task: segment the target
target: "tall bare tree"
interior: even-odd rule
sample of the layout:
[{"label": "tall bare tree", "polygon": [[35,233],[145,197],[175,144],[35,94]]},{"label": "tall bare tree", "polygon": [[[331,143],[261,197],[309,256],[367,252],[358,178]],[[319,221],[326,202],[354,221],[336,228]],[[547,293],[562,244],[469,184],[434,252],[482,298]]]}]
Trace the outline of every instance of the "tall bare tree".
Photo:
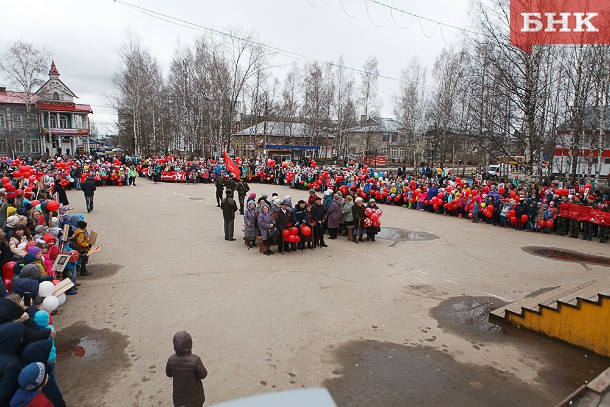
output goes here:
[{"label": "tall bare tree", "polygon": [[25,105],[25,111],[26,144],[25,148],[26,152],[30,152],[31,140],[31,133],[34,122],[32,118],[32,107],[34,100],[34,93],[44,82],[43,78],[49,62],[48,52],[43,48],[36,48],[33,44],[22,41],[16,41],[7,47],[0,57],[0,70],[4,71],[12,85],[16,87],[16,90],[23,92],[23,101]]},{"label": "tall bare tree", "polygon": [[[371,116],[378,115],[379,104],[378,95],[378,77],[379,73],[377,57],[371,56],[366,59],[363,68],[363,72],[360,79],[360,109],[366,121]],[[367,132],[365,133],[364,148],[365,152],[371,151],[372,147],[373,147],[371,134]]]}]

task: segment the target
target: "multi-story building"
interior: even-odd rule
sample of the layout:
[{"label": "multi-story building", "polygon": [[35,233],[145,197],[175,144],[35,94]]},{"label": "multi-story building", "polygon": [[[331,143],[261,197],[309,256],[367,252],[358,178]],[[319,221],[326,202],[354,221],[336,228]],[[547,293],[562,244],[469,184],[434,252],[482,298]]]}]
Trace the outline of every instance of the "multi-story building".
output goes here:
[{"label": "multi-story building", "polygon": [[352,157],[373,156],[382,157],[387,161],[402,162],[408,152],[410,145],[403,125],[394,119],[377,117],[369,118],[361,117],[361,122],[359,126],[348,129],[346,133],[348,149],[348,156]]},{"label": "multi-story building", "polygon": [[280,161],[289,160],[300,160],[306,157],[327,158],[332,156],[334,136],[330,134],[313,136],[304,122],[290,122],[268,121],[246,128],[234,135],[236,148],[235,154],[240,157],[247,158],[273,158]]},{"label": "multi-story building", "polygon": [[89,137],[90,129],[89,114],[93,113],[90,105],[78,104],[73,101],[77,97],[59,78],[60,74],[52,61],[48,81],[41,86],[30,98],[30,131],[29,138],[26,132],[26,92],[7,91],[5,87],[0,87],[0,154],[37,156],[43,154],[52,155],[59,152],[72,154],[77,151],[89,153],[90,143]]}]

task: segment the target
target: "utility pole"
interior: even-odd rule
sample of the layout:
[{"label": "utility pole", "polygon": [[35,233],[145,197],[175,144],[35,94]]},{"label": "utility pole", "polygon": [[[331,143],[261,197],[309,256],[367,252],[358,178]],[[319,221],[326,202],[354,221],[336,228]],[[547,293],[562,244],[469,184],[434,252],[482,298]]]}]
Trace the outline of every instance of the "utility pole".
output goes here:
[{"label": "utility pole", "polygon": [[264,158],[266,159],[268,154],[267,153],[267,122],[268,106],[267,99],[265,102],[264,121],[264,130],[263,128],[264,136],[264,141],[263,150]]}]

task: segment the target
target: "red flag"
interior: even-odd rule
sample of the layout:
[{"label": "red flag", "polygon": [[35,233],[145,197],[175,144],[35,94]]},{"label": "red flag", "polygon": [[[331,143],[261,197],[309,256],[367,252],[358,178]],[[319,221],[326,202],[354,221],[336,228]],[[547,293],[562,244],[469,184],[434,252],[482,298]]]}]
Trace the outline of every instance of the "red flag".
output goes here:
[{"label": "red flag", "polygon": [[224,159],[227,170],[231,172],[235,175],[237,180],[240,180],[240,171],[239,169],[225,151],[224,155]]}]

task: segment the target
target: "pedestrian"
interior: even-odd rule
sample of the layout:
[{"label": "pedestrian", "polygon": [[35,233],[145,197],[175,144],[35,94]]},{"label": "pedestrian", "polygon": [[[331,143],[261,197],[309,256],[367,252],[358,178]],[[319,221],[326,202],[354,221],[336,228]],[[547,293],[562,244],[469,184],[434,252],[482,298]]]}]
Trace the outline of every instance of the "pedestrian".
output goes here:
[{"label": "pedestrian", "polygon": [[[89,242],[89,234],[86,228],[88,223],[83,220],[77,222],[78,227],[73,234],[73,238],[75,242],[75,248],[79,254],[78,260],[80,267],[80,276],[87,276],[91,274],[91,273],[87,271],[88,253],[92,246]],[[83,186],[84,189],[84,183]]]},{"label": "pedestrian", "polygon": [[81,186],[81,190],[83,191],[86,203],[86,207],[88,212],[89,213],[93,211],[94,203],[94,192],[96,189],[95,183],[91,177],[88,177],[85,182],[83,182]]},{"label": "pedestrian", "polygon": [[346,195],[346,201],[342,209],[342,212],[348,240],[352,240],[353,236],[354,223],[354,219],[352,211],[353,205],[354,207],[353,199],[351,195]]},{"label": "pedestrian", "polygon": [[230,189],[226,189],[226,197],[222,200],[221,207],[223,214],[224,224],[224,228],[225,240],[231,241],[235,241],[234,234],[234,228],[235,212],[238,210],[237,205],[233,197],[233,191]]},{"label": "pedestrian", "polygon": [[325,210],[322,201],[321,197],[316,196],[314,199],[314,205],[310,207],[310,212],[312,220],[314,237],[313,238],[313,244],[314,248],[319,245],[319,247],[327,247],[324,240],[324,231],[323,224],[325,220]]},{"label": "pedestrian", "polygon": [[291,225],[291,214],[288,209],[288,200],[281,201],[280,208],[276,213],[277,217],[278,239],[278,252],[282,253],[287,252],[291,252],[290,243],[283,239],[283,230],[288,230]]},{"label": "pedestrian", "polygon": [[220,175],[217,175],[215,180],[216,194],[217,207],[221,207],[222,194],[223,196],[224,183],[221,178]]},{"label": "pedestrian", "polygon": [[271,243],[273,242],[275,226],[275,219],[271,216],[268,204],[263,204],[261,207],[261,211],[258,216],[257,221],[258,225],[261,235],[263,250],[263,254],[270,255],[274,253],[274,252],[270,250]]},{"label": "pedestrian", "polygon": [[201,407],[205,401],[205,395],[203,385],[201,381],[206,377],[208,373],[199,356],[192,354],[192,337],[187,331],[181,331],[174,334],[173,343],[175,354],[169,357],[166,366],[166,376],[173,378],[173,403],[175,407]]},{"label": "pedestrian", "polygon": [[333,240],[337,239],[338,227],[339,229],[342,212],[342,202],[341,198],[338,194],[334,194],[333,200],[326,213],[327,217],[328,226],[329,234],[329,239]]},{"label": "pedestrian", "polygon": [[244,215],[244,237],[247,241],[248,249],[253,248],[255,243],[256,238],[259,233],[257,222],[256,204],[253,200],[249,200],[247,204],[247,208]]},{"label": "pedestrian", "polygon": [[363,200],[360,196],[355,199],[355,203],[352,209],[352,214],[354,221],[353,242],[357,243],[363,241],[364,227],[363,223],[365,216],[365,212],[363,206]]}]

